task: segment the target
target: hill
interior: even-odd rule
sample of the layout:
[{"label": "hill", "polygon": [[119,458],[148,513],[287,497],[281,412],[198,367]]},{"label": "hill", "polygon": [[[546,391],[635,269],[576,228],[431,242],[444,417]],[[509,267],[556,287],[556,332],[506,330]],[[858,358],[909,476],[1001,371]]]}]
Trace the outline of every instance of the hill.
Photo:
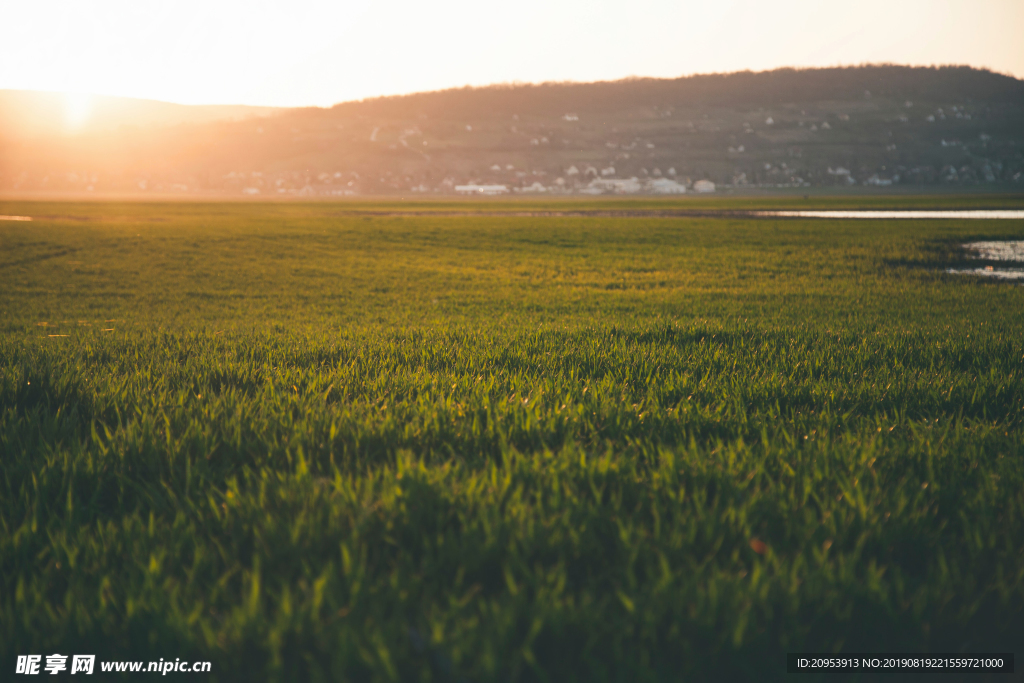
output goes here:
[{"label": "hill", "polygon": [[211,109],[148,125],[110,127],[92,127],[76,135],[7,139],[0,167],[0,190],[165,191],[286,195],[450,193],[464,183],[489,184],[520,192],[574,193],[677,191],[703,178],[724,186],[1020,185],[1024,168],[1024,80],[968,67],[873,66],[702,75],[675,79],[629,79],[615,82],[508,85],[459,89],[342,103],[331,108],[290,109],[258,118],[214,121]]},{"label": "hill", "polygon": [[63,93],[16,90],[0,90],[0,136],[10,139],[30,139],[44,136],[104,133],[124,127],[139,128],[164,127],[187,123],[194,124],[235,120],[264,116],[282,111],[280,108],[239,105],[185,105],[142,99],[96,95],[71,95]]}]

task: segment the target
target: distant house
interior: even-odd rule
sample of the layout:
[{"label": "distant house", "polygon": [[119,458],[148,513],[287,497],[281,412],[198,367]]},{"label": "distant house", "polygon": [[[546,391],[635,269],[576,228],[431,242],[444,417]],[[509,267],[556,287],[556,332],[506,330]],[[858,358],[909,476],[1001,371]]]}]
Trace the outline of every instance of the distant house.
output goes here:
[{"label": "distant house", "polygon": [[568,121],[578,121],[579,119],[578,115],[574,113],[566,113],[562,118],[563,120]]},{"label": "distant house", "polygon": [[770,116],[765,120],[765,124],[770,126],[774,124],[774,119]]},{"label": "distant house", "polygon": [[626,179],[604,178],[592,180],[585,191],[590,194],[631,194],[640,192],[642,189],[641,183],[636,177]]},{"label": "distant house", "polygon": [[832,129],[831,128],[830,124],[826,121],[821,124],[821,129],[826,130]]},{"label": "distant house", "polygon": [[540,193],[547,192],[548,188],[543,185],[539,182],[535,181],[532,185],[525,187],[521,188],[517,188],[517,192],[528,193]]},{"label": "distant house", "polygon": [[714,182],[707,180],[698,180],[693,184],[693,188],[695,192],[702,193],[709,193],[715,191],[715,186]]},{"label": "distant house", "polygon": [[612,166],[608,166],[610,167],[602,168],[600,172],[603,177],[613,176],[615,173],[615,168]]},{"label": "distant house", "polygon": [[569,167],[566,171],[566,175],[571,176],[578,175],[579,171],[575,165]]},{"label": "distant house", "polygon": [[843,177],[847,183],[847,184],[852,185],[856,183],[856,181],[849,170],[840,166],[834,169],[830,167],[826,170],[829,175]]},{"label": "distant house", "polygon": [[648,190],[655,194],[684,194],[686,190],[685,186],[669,178],[657,178],[648,182]]},{"label": "distant house", "polygon": [[465,185],[456,185],[454,189],[457,193],[467,195],[484,195],[489,196],[509,193],[508,187],[504,185],[493,184],[489,185],[467,184]]}]

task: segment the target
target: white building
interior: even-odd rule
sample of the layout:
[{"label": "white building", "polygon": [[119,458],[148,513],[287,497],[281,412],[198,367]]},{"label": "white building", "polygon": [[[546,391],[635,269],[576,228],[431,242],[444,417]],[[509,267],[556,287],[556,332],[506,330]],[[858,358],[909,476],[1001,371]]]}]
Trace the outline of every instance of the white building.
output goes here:
[{"label": "white building", "polygon": [[655,194],[684,194],[686,190],[685,186],[669,178],[656,178],[648,182],[648,190]]},{"label": "white building", "polygon": [[693,188],[695,192],[702,193],[710,193],[715,191],[715,185],[712,181],[708,180],[698,180],[693,184]]},{"label": "white building", "polygon": [[640,181],[635,177],[627,179],[604,178],[592,180],[585,191],[590,194],[628,194],[639,193],[642,189]]},{"label": "white building", "polygon": [[506,185],[501,185],[495,184],[489,185],[468,184],[464,185],[456,185],[454,189],[457,193],[467,195],[483,195],[490,196],[503,194],[507,194],[509,191]]},{"label": "white building", "polygon": [[540,193],[547,192],[548,188],[543,185],[539,182],[535,181],[532,185],[521,188],[516,189],[517,192],[528,193]]}]

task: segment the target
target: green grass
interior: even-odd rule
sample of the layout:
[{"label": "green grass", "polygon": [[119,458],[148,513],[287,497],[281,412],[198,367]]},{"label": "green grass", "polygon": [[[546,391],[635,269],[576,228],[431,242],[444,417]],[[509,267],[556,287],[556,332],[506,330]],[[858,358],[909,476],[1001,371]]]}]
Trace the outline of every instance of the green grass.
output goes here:
[{"label": "green grass", "polygon": [[[94,653],[101,659],[210,659],[215,680],[643,681],[737,677],[782,679],[787,651],[1021,651],[1024,597],[1024,287],[944,275],[941,266],[963,262],[956,245],[968,239],[1024,239],[1021,221],[839,221],[655,217],[361,216],[352,211],[408,209],[404,204],[31,203],[0,202],[0,214],[33,215],[34,223],[0,223],[0,664],[12,668],[15,654]],[[690,203],[593,203],[558,208],[690,208]],[[811,200],[815,208],[850,205],[845,200]],[[443,205],[475,212],[488,204]]]}]

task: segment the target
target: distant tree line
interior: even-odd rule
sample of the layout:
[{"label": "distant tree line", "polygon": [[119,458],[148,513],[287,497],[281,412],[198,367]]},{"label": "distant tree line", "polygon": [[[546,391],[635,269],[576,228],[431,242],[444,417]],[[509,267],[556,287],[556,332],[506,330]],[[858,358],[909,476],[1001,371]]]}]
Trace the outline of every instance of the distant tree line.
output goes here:
[{"label": "distant tree line", "polygon": [[445,116],[455,111],[467,117],[505,116],[511,112],[528,115],[561,115],[568,112],[591,113],[620,110],[624,102],[664,107],[725,106],[764,106],[820,100],[848,100],[869,91],[874,96],[943,101],[977,101],[1024,104],[1024,82],[1011,76],[966,66],[914,67],[891,65],[867,65],[848,67],[805,69],[784,68],[765,72],[744,71],[735,73],[698,75],[672,79],[634,78],[610,82],[521,84],[469,87],[403,96],[384,97],[340,104],[333,108],[338,114],[404,118],[410,115]]}]

